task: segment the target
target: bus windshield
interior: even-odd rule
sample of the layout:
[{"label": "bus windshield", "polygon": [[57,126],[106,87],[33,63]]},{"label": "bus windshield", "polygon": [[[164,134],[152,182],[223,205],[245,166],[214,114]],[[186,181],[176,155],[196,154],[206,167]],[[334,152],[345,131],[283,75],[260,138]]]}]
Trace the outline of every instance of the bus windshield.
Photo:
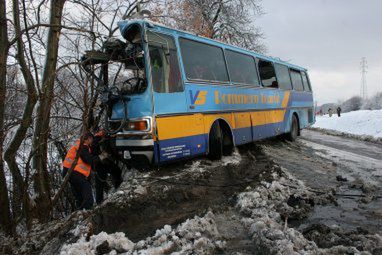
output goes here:
[{"label": "bus windshield", "polygon": [[141,34],[141,30],[139,26],[133,26],[127,30],[125,35],[126,41],[122,47],[118,47],[122,50],[119,50],[115,47],[110,47],[109,53],[111,56],[112,61],[108,62],[108,81],[110,86],[115,86],[124,94],[132,94],[144,92],[147,87],[147,84],[145,72],[144,55],[142,38]]}]

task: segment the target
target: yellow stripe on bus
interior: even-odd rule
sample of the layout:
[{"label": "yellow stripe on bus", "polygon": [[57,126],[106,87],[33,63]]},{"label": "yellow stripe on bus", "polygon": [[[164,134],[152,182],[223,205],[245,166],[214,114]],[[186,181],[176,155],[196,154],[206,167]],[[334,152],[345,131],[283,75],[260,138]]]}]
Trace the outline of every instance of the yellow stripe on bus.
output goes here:
[{"label": "yellow stripe on bus", "polygon": [[212,125],[215,120],[220,119],[226,120],[229,125],[230,125],[232,129],[235,129],[234,123],[235,123],[233,119],[233,114],[231,113],[218,113],[216,114],[207,114],[203,115],[204,117],[204,134],[206,134],[210,132],[210,129]]},{"label": "yellow stripe on bus", "polygon": [[204,133],[204,129],[203,118],[201,114],[195,114],[193,115],[176,116],[166,117],[161,117],[156,119],[156,123],[158,132],[158,140],[163,140],[190,136],[202,134]]},{"label": "yellow stripe on bus", "polygon": [[238,113],[234,113],[235,119],[235,128],[244,128],[251,127],[251,112],[240,112]]},{"label": "yellow stripe on bus", "polygon": [[284,108],[286,108],[288,104],[290,95],[290,91],[285,91],[284,94],[284,96],[281,107]]},{"label": "yellow stripe on bus", "polygon": [[[268,110],[252,112],[242,112],[218,114],[196,114],[179,116],[159,117],[156,119],[156,123],[158,132],[158,140],[164,140],[192,136],[197,135],[208,134],[214,121],[218,119],[224,119],[230,125],[232,129],[244,128],[248,128],[252,126],[258,126],[268,124],[276,123],[284,121],[286,109],[281,109],[279,110]],[[286,97],[290,97],[287,95],[282,102],[287,101]]]}]

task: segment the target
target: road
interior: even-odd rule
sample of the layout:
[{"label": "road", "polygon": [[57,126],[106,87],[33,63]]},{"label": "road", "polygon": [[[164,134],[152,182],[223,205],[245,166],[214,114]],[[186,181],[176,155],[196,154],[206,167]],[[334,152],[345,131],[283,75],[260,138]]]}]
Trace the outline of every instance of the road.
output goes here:
[{"label": "road", "polygon": [[308,218],[298,224],[300,230],[309,225],[314,224],[337,225],[349,230],[360,228],[366,229],[372,233],[382,234],[382,145],[343,137],[330,135],[310,130],[303,130],[302,134],[295,143],[283,142],[276,140],[265,141],[263,145],[270,156],[290,173],[302,181],[311,189],[321,192],[336,192],[336,200],[333,204],[317,205]]}]

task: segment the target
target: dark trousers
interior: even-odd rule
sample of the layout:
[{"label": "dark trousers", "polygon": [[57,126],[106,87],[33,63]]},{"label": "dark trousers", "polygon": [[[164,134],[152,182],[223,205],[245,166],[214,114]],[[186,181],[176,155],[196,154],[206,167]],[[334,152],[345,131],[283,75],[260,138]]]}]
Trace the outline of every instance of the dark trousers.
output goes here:
[{"label": "dark trousers", "polygon": [[69,179],[75,198],[76,202],[76,207],[81,210],[84,209],[88,210],[92,208],[94,201],[91,184],[89,180],[82,174],[76,171],[73,171]]},{"label": "dark trousers", "polygon": [[102,162],[98,163],[95,167],[96,173],[95,183],[96,195],[96,203],[98,204],[102,203],[102,202],[104,198],[104,191],[107,186],[106,179],[107,181],[107,175],[109,174],[111,175],[113,184],[115,189],[119,187],[122,182],[122,171],[112,160],[108,159],[107,159]]}]

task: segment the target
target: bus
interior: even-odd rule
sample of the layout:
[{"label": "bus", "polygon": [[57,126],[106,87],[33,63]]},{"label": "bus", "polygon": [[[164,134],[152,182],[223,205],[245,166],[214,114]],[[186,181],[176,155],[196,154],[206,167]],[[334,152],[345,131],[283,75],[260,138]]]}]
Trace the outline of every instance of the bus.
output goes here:
[{"label": "bus", "polygon": [[104,83],[108,85],[102,96],[104,105],[107,105],[105,125],[113,138],[113,145],[124,158],[154,164],[159,164],[200,155],[207,155],[212,159],[219,159],[223,156],[232,153],[234,147],[267,138],[282,135],[293,142],[302,130],[315,122],[312,88],[306,69],[283,61],[187,32],[173,29],[147,20],[125,20],[118,23],[123,40],[114,39],[106,42],[102,50],[98,55],[88,51],[83,63],[102,66]]}]

